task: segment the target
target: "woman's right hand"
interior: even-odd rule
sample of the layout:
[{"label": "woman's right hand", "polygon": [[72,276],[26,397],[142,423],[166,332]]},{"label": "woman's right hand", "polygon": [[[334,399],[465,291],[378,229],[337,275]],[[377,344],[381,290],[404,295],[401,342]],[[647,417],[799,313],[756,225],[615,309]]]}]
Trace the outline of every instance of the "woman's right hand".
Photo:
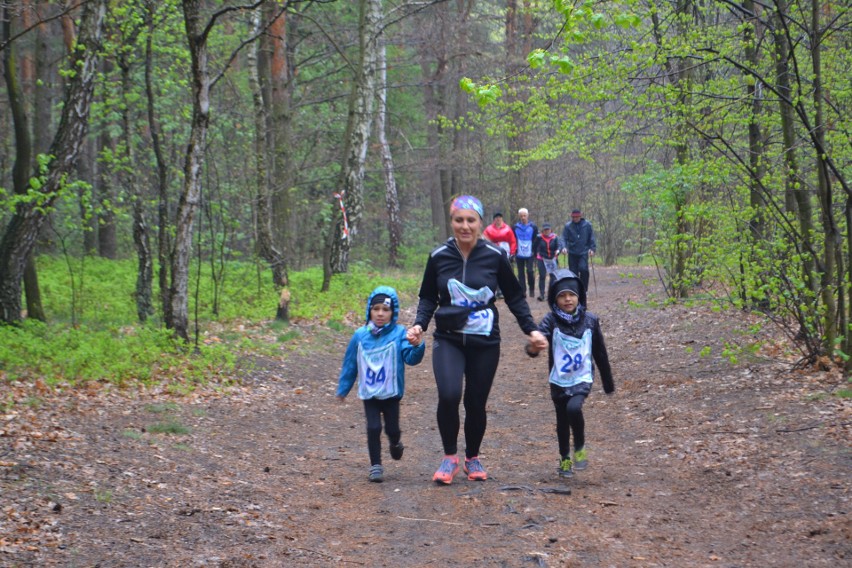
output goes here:
[{"label": "woman's right hand", "polygon": [[537,352],[547,350],[549,347],[549,343],[546,337],[538,330],[535,330],[530,333],[529,338],[529,343],[532,349],[535,349]]}]

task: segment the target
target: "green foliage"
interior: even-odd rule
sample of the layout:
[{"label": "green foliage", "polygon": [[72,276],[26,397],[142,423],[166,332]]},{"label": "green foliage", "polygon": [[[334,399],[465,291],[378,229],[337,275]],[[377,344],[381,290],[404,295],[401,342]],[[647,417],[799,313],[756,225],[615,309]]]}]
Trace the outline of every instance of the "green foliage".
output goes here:
[{"label": "green foliage", "polygon": [[[238,355],[243,352],[259,351],[272,356],[277,355],[282,344],[300,339],[301,332],[272,319],[278,295],[266,270],[258,273],[256,264],[230,261],[219,295],[222,299],[218,316],[214,317],[209,308],[213,291],[203,269],[199,300],[200,326],[204,337],[220,336],[200,343],[197,350],[191,350],[174,339],[173,334],[152,320],[144,326],[137,323],[133,296],[135,263],[128,261],[112,261],[91,257],[82,265],[77,300],[80,306],[77,325],[70,325],[71,288],[68,271],[62,258],[40,257],[38,263],[43,295],[50,324],[25,319],[20,326],[0,326],[0,369],[9,380],[44,377],[48,385],[102,380],[118,385],[167,382],[170,390],[181,392],[220,376],[229,376],[235,367]],[[322,322],[336,332],[350,333],[353,324],[363,324],[366,299],[377,285],[393,285],[398,291],[403,305],[415,304],[421,274],[372,269],[367,263],[356,264],[350,273],[338,275],[332,280],[330,293],[320,293],[323,275],[318,267],[290,274],[292,295],[291,318]],[[172,406],[150,405],[149,412],[171,412]],[[215,322],[215,328],[234,329],[230,332],[210,332]]]},{"label": "green foliage", "polygon": [[155,423],[150,425],[145,429],[149,432],[157,434],[185,435],[190,433],[191,429],[175,419],[171,419],[164,421]]},{"label": "green foliage", "polygon": [[100,503],[107,504],[111,503],[113,496],[112,490],[95,488],[94,487],[93,492],[96,501]]},{"label": "green foliage", "polygon": [[129,429],[125,429],[122,433],[123,436],[129,438],[133,440],[141,440],[143,436],[142,433],[135,430]]},{"label": "green foliage", "polygon": [[400,271],[377,270],[367,265],[356,266],[348,273],[336,275],[331,281],[329,293],[320,294],[323,276],[321,267],[312,268],[291,275],[291,282],[295,300],[292,312],[294,316],[324,321],[335,320],[339,321],[342,316],[347,315],[355,321],[362,322],[366,313],[366,301],[370,293],[379,285],[390,285],[397,289],[402,304],[415,302],[422,274],[410,274]]},{"label": "green foliage", "polygon": [[150,404],[145,406],[145,410],[152,413],[158,414],[170,412],[174,412],[180,409],[176,403],[170,402],[165,403],[160,403]]}]

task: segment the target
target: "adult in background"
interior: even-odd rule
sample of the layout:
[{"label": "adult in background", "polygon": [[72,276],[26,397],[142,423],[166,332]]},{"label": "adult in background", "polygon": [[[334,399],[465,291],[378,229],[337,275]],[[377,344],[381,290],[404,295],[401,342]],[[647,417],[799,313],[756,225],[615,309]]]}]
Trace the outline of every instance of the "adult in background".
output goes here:
[{"label": "adult in background", "polygon": [[[494,302],[496,290],[501,288],[507,305],[531,343],[547,348],[548,342],[538,330],[505,250],[481,238],[483,209],[480,201],[473,196],[460,196],[452,202],[450,213],[453,236],[431,253],[427,261],[419,294],[419,302],[414,325],[408,331],[408,341],[418,345],[434,314],[436,326],[432,353],[433,369],[438,392],[437,421],[445,455],[432,480],[440,484],[450,484],[459,469],[457,441],[460,428],[459,403],[463,401],[465,412],[464,426],[465,446],[464,470],[470,480],[486,480],[487,474],[480,461],[479,454],[487,423],[486,404],[496,372],[500,355],[499,314]],[[453,311],[462,313],[462,322],[451,322]],[[472,308],[467,312],[458,307]],[[451,317],[442,316],[442,310]]]},{"label": "adult in background", "polygon": [[537,261],[539,272],[539,292],[538,301],[544,301],[546,290],[545,286],[546,276],[550,274],[552,282],[554,272],[558,269],[558,256],[560,253],[560,246],[558,237],[552,232],[550,223],[544,223],[541,228],[541,232],[538,239],[535,244],[535,254]]},{"label": "adult in background", "polygon": [[493,216],[492,223],[485,228],[483,232],[483,237],[506,251],[507,255],[511,258],[516,254],[517,243],[513,229],[504,223],[502,212],[495,212]]},{"label": "adult in background", "polygon": [[[508,225],[504,223],[502,212],[495,212],[491,224],[487,226],[483,232],[483,237],[489,241],[494,243],[507,252],[510,261],[514,259],[517,247],[517,243],[513,229]],[[496,292],[496,299],[502,299],[502,292],[498,289]]]},{"label": "adult in background", "polygon": [[589,265],[590,257],[594,256],[596,249],[596,243],[592,225],[582,215],[580,209],[574,209],[571,214],[571,220],[565,224],[562,235],[562,253],[568,255],[568,268],[580,277],[585,290],[588,290],[589,278]]},{"label": "adult in background", "polygon": [[520,208],[518,212],[519,219],[513,228],[517,243],[517,251],[515,257],[517,268],[517,276],[524,296],[528,286],[530,298],[535,296],[535,278],[536,262],[533,247],[539,236],[538,228],[529,219],[529,211],[525,208]]}]

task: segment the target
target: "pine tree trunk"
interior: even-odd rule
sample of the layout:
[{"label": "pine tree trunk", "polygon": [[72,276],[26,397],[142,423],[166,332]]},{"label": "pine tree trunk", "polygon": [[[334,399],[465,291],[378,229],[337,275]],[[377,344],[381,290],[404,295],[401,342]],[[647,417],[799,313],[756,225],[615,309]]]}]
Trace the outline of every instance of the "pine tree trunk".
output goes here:
[{"label": "pine tree trunk", "polygon": [[[256,203],[255,228],[258,256],[267,262],[272,271],[274,285],[283,289],[279,296],[275,319],[282,321],[289,321],[289,305],[290,295],[287,291],[288,279],[286,258],[274,244],[272,225],[272,200],[270,183],[271,179],[267,168],[269,151],[268,144],[269,139],[266,106],[263,99],[259,68],[259,42],[255,42],[249,47],[248,62],[250,77],[250,85],[253,99],[255,130],[254,148],[256,161],[255,165]],[[259,7],[253,14],[253,35],[257,35],[260,31],[262,11]]]}]

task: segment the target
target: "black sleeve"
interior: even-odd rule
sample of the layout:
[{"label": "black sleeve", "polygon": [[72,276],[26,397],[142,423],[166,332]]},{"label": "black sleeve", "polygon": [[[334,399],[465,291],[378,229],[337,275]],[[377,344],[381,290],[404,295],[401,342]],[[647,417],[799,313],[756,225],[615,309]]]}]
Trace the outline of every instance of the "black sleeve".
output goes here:
[{"label": "black sleeve", "polygon": [[505,253],[501,257],[500,263],[497,274],[499,287],[504,296],[504,300],[512,313],[516,318],[520,327],[524,333],[528,335],[537,329],[537,327],[532,316],[524,293],[521,289],[520,284]]},{"label": "black sleeve", "polygon": [[605,394],[610,394],[615,392],[615,387],[611,368],[604,340],[599,321],[596,320],[593,328],[592,341],[592,352],[594,360],[600,374]]},{"label": "black sleeve", "polygon": [[438,305],[438,296],[437,273],[435,269],[434,259],[430,256],[427,262],[423,277],[419,294],[419,301],[414,325],[420,325],[425,332]]}]

